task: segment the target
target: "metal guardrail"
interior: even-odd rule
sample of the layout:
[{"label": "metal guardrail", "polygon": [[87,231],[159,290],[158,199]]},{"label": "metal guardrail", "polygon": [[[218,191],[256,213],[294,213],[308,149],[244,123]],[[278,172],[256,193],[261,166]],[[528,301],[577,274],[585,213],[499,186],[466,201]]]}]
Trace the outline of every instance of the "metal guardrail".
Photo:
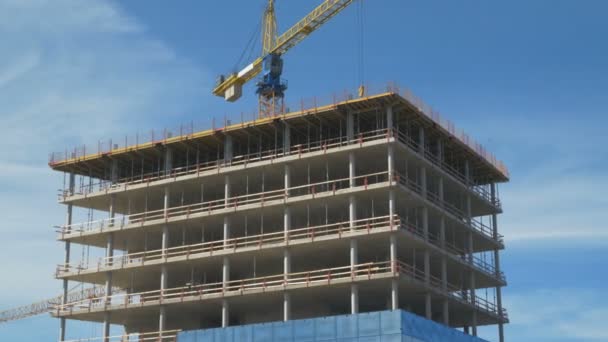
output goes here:
[{"label": "metal guardrail", "polygon": [[464,294],[464,289],[433,276],[410,264],[397,260],[394,264],[390,261],[374,262],[317,270],[243,279],[181,287],[133,293],[121,293],[102,297],[70,302],[64,305],[58,305],[55,312],[57,316],[80,314],[95,311],[101,311],[139,307],[146,305],[156,305],[203,300],[210,297],[253,294],[261,292],[284,291],[294,286],[300,287],[323,286],[331,285],[338,280],[347,280],[356,281],[369,280],[385,276],[393,277],[397,275],[406,276],[447,296],[463,303],[485,311],[496,316],[500,316],[496,305],[478,296],[472,297]]}]

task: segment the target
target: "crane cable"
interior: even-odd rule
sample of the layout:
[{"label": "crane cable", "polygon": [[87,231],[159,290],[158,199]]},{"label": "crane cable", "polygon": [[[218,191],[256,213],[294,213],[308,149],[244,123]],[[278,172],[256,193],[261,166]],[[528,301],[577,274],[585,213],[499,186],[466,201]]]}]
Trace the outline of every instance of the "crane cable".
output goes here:
[{"label": "crane cable", "polygon": [[[251,60],[257,44],[258,44],[261,38],[261,29],[263,18],[260,18],[256,26],[252,32],[249,38],[245,47],[241,53],[233,68],[233,72],[238,72],[244,60]],[[247,59],[244,58],[247,53]]]},{"label": "crane cable", "polygon": [[356,24],[357,28],[356,30],[357,34],[357,69],[358,81],[359,85],[358,92],[359,97],[364,97],[366,93],[364,82],[365,75],[364,64],[364,28],[365,24],[364,7],[363,0],[359,0],[357,8]]}]

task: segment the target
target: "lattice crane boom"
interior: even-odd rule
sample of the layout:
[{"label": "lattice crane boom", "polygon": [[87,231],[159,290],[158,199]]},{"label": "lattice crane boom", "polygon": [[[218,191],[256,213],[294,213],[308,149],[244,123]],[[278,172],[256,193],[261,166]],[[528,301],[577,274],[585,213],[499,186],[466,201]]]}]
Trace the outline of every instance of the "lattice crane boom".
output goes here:
[{"label": "lattice crane boom", "polygon": [[[12,321],[26,318],[50,312],[58,305],[62,303],[63,294],[62,295],[35,303],[2,311],[0,311],[0,323]],[[87,289],[69,292],[67,302],[71,302],[78,301],[93,297],[103,297],[105,294],[105,286],[98,286]]]},{"label": "lattice crane boom", "polygon": [[[322,26],[350,5],[355,0],[326,0],[297,23],[275,39],[272,39],[273,35],[276,30],[276,20],[274,14],[274,0],[269,0],[269,4],[265,12],[264,19],[263,47],[262,56],[259,57],[240,71],[232,74],[227,77],[221,76],[217,85],[213,90],[213,94],[224,97],[226,101],[233,102],[239,99],[242,94],[242,86],[262,72],[264,68],[264,60],[269,56],[281,56],[298,44],[313,32]],[[274,44],[269,43],[274,40]],[[273,44],[273,48],[269,49]]]}]

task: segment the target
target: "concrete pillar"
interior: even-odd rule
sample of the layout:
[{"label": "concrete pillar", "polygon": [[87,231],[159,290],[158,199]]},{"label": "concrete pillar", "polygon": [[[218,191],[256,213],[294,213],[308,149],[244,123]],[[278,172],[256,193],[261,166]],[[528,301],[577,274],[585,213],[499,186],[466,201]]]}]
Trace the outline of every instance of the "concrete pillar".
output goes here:
[{"label": "concrete pillar", "polygon": [[225,328],[229,326],[229,304],[227,300],[223,298],[222,303],[221,314],[222,328]]},{"label": "concrete pillar", "polygon": [[391,282],[391,310],[398,310],[399,296],[398,286],[399,276],[397,273],[398,252],[397,247],[397,238],[395,233],[391,233],[390,238],[390,253],[391,271],[395,277]]},{"label": "concrete pillar", "polygon": [[442,316],[444,325],[449,326],[449,303],[448,299],[444,299],[443,302]]},{"label": "concrete pillar", "polygon": [[[500,277],[501,268],[500,265],[500,255],[499,250],[497,247],[494,251],[494,265],[497,278]],[[496,290],[496,295],[497,307],[499,315],[502,315],[502,294],[501,287],[497,285]],[[493,237],[496,241],[499,238],[498,231],[497,214],[493,212],[492,217],[492,221]],[[498,324],[499,342],[504,342],[504,326],[501,320]],[[496,184],[492,182],[491,187],[491,198],[493,203],[495,203],[497,199]]]},{"label": "concrete pillar", "polygon": [[425,140],[426,142],[425,135],[425,131],[423,127],[420,127],[419,130],[419,153],[424,156],[425,148]]},{"label": "concrete pillar", "polygon": [[395,229],[394,224],[395,226],[396,210],[395,192],[393,189],[389,190],[389,215],[390,225],[392,229]]},{"label": "concrete pillar", "polygon": [[110,337],[110,312],[105,311],[103,315],[104,319],[103,321],[102,332],[102,341],[104,342],[108,342]]},{"label": "concrete pillar", "polygon": [[353,113],[349,111],[347,114],[346,126],[347,140],[351,141],[352,140],[354,139],[354,115]]},{"label": "concrete pillar", "polygon": [[438,195],[440,202],[440,206],[443,207],[444,205],[444,182],[443,177],[439,177],[438,182]]},{"label": "concrete pillar", "polygon": [[399,308],[399,294],[398,279],[393,279],[391,282],[391,310],[398,310]]},{"label": "concrete pillar", "polygon": [[283,299],[283,321],[287,321],[291,319],[291,296],[289,292],[284,292]]},{"label": "concrete pillar", "polygon": [[394,152],[394,146],[392,143],[388,143],[387,159],[388,180],[392,183],[395,179],[395,172],[394,165],[395,161]]},{"label": "concrete pillar", "polygon": [[387,129],[392,129],[394,125],[394,121],[393,116],[394,118],[393,111],[393,107],[391,106],[386,107]]},{"label": "concrete pillar", "polygon": [[425,315],[426,319],[431,320],[432,320],[432,303],[431,294],[427,292],[425,295]]},{"label": "concrete pillar", "polygon": [[290,154],[291,144],[291,136],[290,127],[288,123],[287,122],[283,122],[283,155],[288,155]]},{"label": "concrete pillar", "polygon": [[425,241],[429,242],[429,226],[428,211],[428,207],[424,206],[422,209],[422,225],[423,233]]},{"label": "concrete pillar", "polygon": [[356,171],[355,166],[356,168],[356,163],[354,151],[350,151],[349,154],[349,187],[353,187],[356,186],[356,178],[355,180],[356,175]]},{"label": "concrete pillar", "polygon": [[356,199],[354,195],[350,195],[349,198],[349,226],[352,230],[356,224],[356,209],[357,211]]},{"label": "concrete pillar", "polygon": [[225,207],[229,207],[231,194],[231,190],[230,177],[229,175],[225,175],[224,178],[224,197]]},{"label": "concrete pillar", "polygon": [[286,164],[284,166],[284,185],[285,195],[288,196],[289,196],[289,189],[291,186],[291,169],[290,165]]},{"label": "concrete pillar", "polygon": [[[162,254],[166,259],[167,251],[169,247],[169,228],[168,224],[163,224],[161,242]],[[168,271],[167,267],[164,263],[161,267],[160,288],[161,296],[164,296],[164,292],[167,288],[168,280]],[[172,162],[173,158],[172,150],[168,147],[165,151],[165,161],[164,170],[166,175],[170,174],[173,166]],[[164,331],[166,328],[166,309],[164,305],[161,305],[159,312],[159,331]],[[169,186],[165,186],[164,191],[164,198],[163,200],[165,217],[167,217],[170,204],[170,191]]]},{"label": "concrete pillar", "polygon": [[[356,239],[350,239],[350,257],[351,271],[354,276],[355,274],[355,267],[358,262],[358,245]],[[354,314],[358,313],[358,305],[359,301],[358,296],[359,296],[358,289],[358,285],[353,283],[351,286],[351,313]]]},{"label": "concrete pillar", "polygon": [[226,216],[224,216],[223,221],[223,242],[224,248],[230,248],[229,243],[230,235],[231,237],[230,230],[230,217]]},{"label": "concrete pillar", "polygon": [[420,170],[420,181],[421,193],[422,197],[426,199],[427,197],[427,176],[426,169],[425,167],[421,167]]},{"label": "concrete pillar", "polygon": [[[67,232],[70,232],[71,228],[73,212],[73,204],[68,203],[66,213],[66,220],[65,224]],[[66,240],[65,245],[64,262],[64,266],[68,268],[70,261],[71,244],[69,240]],[[65,340],[66,330],[66,318],[62,317],[60,320],[60,325],[59,340],[60,342]],[[63,281],[63,290],[62,303],[63,305],[67,304],[68,295],[69,287],[69,282],[66,278]],[[75,181],[75,174],[71,173],[69,175],[68,192],[70,195],[74,193]]]},{"label": "concrete pillar", "polygon": [[356,284],[352,284],[351,287],[351,297],[350,295],[351,303],[351,314],[357,314],[359,311],[359,296],[358,285]]},{"label": "concrete pillar", "polygon": [[291,273],[291,254],[289,250],[290,249],[285,248],[283,252],[283,261],[284,279],[287,280],[288,278],[288,274]]},{"label": "concrete pillar", "polygon": [[226,165],[230,165],[232,161],[233,157],[233,140],[231,136],[226,134],[224,144],[224,161]]}]

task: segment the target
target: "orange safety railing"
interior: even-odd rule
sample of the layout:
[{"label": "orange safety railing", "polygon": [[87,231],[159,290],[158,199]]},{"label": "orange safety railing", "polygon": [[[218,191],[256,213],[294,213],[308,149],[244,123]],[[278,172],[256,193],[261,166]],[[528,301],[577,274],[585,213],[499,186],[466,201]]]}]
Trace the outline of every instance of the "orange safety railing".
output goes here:
[{"label": "orange safety railing", "polygon": [[[231,125],[231,121],[224,116],[223,127],[217,127],[215,118],[206,124],[196,124],[192,122],[188,124],[183,124],[178,127],[171,129],[166,128],[159,131],[152,130],[147,134],[137,134],[131,137],[127,136],[121,139],[101,141],[95,146],[80,146],[68,151],[50,153],[48,165],[54,165],[72,159],[79,159],[89,155],[97,155],[110,154],[114,151],[126,149],[135,149],[144,144],[164,142],[174,137],[183,140],[189,139],[196,133],[209,129],[215,131],[220,131]],[[466,133],[456,128],[454,124],[444,118],[436,111],[425,103],[408,89],[400,87],[394,83],[390,83],[384,86],[376,87],[366,86],[367,92],[379,94],[390,93],[398,95],[410,103],[423,115],[440,126],[446,133],[455,138],[474,152],[479,155],[506,177],[510,177],[507,167],[480,144],[472,140]],[[341,93],[335,93],[324,99],[316,97],[312,99],[302,99],[299,103],[299,110],[304,113],[316,113],[324,109],[334,109],[341,103],[358,100],[353,94],[357,92],[345,91]],[[242,113],[238,124],[244,127],[247,120]],[[257,113],[251,113],[252,122],[256,123]],[[319,103],[328,103],[320,108]]]},{"label": "orange safety railing", "polygon": [[[143,225],[147,222],[159,220],[167,220],[183,216],[187,219],[193,215],[202,214],[210,214],[218,210],[230,209],[234,210],[245,205],[262,204],[277,200],[283,201],[291,197],[310,195],[314,197],[324,193],[350,188],[350,178],[331,180],[269,191],[245,195],[235,196],[225,199],[213,200],[194,204],[155,210],[117,217],[59,226],[58,231],[63,237],[67,235],[78,234],[85,232],[102,232],[110,229],[119,230],[129,226]],[[355,186],[366,186],[388,181],[388,172],[380,172],[354,177]]]},{"label": "orange safety railing", "polygon": [[317,270],[235,280],[211,283],[135,293],[120,293],[108,296],[77,301],[57,306],[55,312],[56,316],[78,314],[91,312],[139,307],[145,305],[155,305],[204,300],[210,297],[251,294],[260,292],[283,291],[292,286],[323,286],[330,285],[343,280],[359,281],[375,279],[381,277],[392,277],[399,275],[408,277],[423,286],[428,286],[443,294],[461,302],[470,305],[494,315],[500,316],[496,305],[478,296],[472,297],[465,293],[464,289],[447,282],[431,275],[427,276],[423,270],[405,262],[397,260],[394,265],[389,261],[374,262]]},{"label": "orange safety railing", "polygon": [[182,330],[164,330],[166,331],[161,331],[141,333],[133,333],[129,334],[117,335],[106,337],[97,337],[69,340],[64,341],[66,342],[131,342],[129,341],[136,342],[177,342],[177,334]]},{"label": "orange safety railing", "polygon": [[187,256],[192,257],[202,254],[211,255],[215,252],[226,250],[236,250],[240,248],[261,248],[282,243],[293,243],[299,240],[308,240],[312,241],[329,236],[345,237],[357,233],[367,233],[395,229],[401,227],[399,216],[395,215],[392,220],[387,216],[367,218],[353,221],[353,226],[350,226],[350,221],[301,228],[262,234],[208,242],[183,246],[172,247],[165,250],[161,249],[100,258],[90,266],[86,263],[82,262],[75,264],[62,264],[57,266],[56,276],[60,276],[64,274],[79,274],[85,272],[121,268],[134,265],[142,265],[146,262],[170,258]]}]

